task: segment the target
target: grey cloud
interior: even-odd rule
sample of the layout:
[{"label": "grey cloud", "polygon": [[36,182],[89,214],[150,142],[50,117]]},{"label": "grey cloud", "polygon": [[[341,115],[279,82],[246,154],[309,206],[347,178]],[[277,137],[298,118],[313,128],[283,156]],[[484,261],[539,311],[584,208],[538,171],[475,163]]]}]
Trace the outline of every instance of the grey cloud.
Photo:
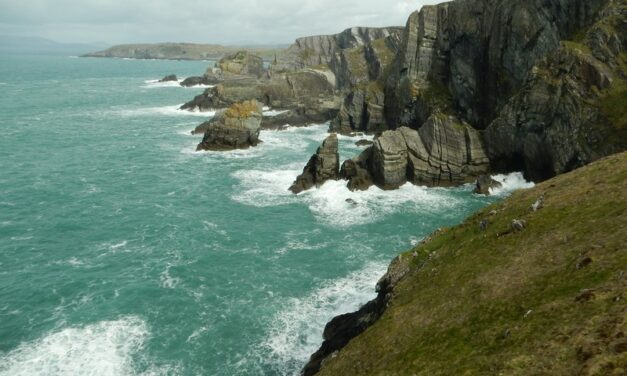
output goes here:
[{"label": "grey cloud", "polygon": [[44,0],[0,0],[0,34],[32,36],[41,36],[61,41],[74,42],[105,41],[111,43],[177,41],[230,44],[241,43],[289,43],[299,36],[334,33],[352,26],[380,26],[403,25],[410,13],[424,5],[440,2],[433,0],[397,0],[393,1],[377,0],[307,0],[303,1],[283,0],[183,0],[176,1],[158,0]]}]

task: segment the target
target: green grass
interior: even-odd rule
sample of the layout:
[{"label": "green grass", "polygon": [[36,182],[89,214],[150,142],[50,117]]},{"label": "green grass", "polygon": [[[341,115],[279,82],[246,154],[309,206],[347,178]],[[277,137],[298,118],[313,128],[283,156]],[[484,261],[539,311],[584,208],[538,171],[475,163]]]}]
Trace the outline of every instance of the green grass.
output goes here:
[{"label": "green grass", "polygon": [[[321,375],[373,374],[382,375],[624,375],[627,370],[627,209],[627,153],[621,153],[545,182],[532,189],[517,192],[509,198],[479,212],[457,227],[444,230],[427,243],[402,255],[411,266],[410,273],[394,288],[394,297],[385,313],[378,322],[352,341],[336,357],[325,362]],[[510,231],[513,218],[527,221],[525,230],[515,233]],[[544,207],[535,213],[529,208],[541,194],[545,197]],[[590,299],[577,299],[585,289],[594,289]],[[481,232],[477,223],[483,220],[490,222],[487,230]],[[587,266],[577,267],[586,258],[593,260]]]}]

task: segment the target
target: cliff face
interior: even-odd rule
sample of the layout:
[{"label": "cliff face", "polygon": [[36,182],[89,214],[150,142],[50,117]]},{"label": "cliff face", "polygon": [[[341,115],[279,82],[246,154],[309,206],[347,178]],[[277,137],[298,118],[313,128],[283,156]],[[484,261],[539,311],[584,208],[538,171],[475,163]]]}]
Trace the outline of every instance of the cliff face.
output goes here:
[{"label": "cliff face", "polygon": [[402,28],[398,27],[379,28],[359,27],[354,27],[337,34],[327,35],[312,36],[300,38],[278,57],[276,62],[272,65],[272,69],[276,71],[290,71],[322,65],[328,65],[337,57],[334,55],[342,50],[363,46],[375,40],[387,37],[391,35],[400,35]]},{"label": "cliff face", "polygon": [[602,156],[627,148],[626,142],[613,141],[626,138],[624,113],[602,112],[606,100],[625,95],[625,55],[623,51],[626,39],[625,2],[610,0],[465,0],[424,7],[411,15],[404,31],[399,53],[386,83],[384,112],[387,126],[392,129],[403,126],[419,129],[435,111],[457,116],[479,130],[487,129],[483,137],[494,170],[524,170],[529,178],[541,180],[586,164]]},{"label": "cliff face", "polygon": [[520,192],[475,214],[464,223],[451,229],[441,229],[392,262],[387,273],[377,285],[378,297],[356,312],[336,317],[325,326],[323,344],[304,369],[304,374],[337,375],[457,375],[461,374],[548,375],[621,375],[627,367],[627,303],[625,299],[627,254],[624,250],[627,238],[623,227],[627,220],[627,153],[617,154]]}]

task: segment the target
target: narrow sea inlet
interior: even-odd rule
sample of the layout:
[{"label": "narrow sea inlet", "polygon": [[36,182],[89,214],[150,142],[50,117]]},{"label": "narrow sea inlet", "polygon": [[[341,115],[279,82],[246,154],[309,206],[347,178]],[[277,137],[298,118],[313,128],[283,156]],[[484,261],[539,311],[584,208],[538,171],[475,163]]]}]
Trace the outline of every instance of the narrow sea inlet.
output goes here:
[{"label": "narrow sea inlet", "polygon": [[[355,310],[375,295],[374,287],[392,258],[439,227],[457,224],[472,212],[527,184],[519,174],[500,177],[505,187],[494,197],[474,196],[471,185],[452,189],[405,186],[393,192],[372,187],[367,192],[350,192],[343,182],[329,182],[320,188],[293,196],[287,189],[327,134],[328,124],[261,133],[262,144],[255,148],[230,152],[195,152],[199,138],[189,132],[211,114],[177,111],[178,106],[204,90],[153,82],[171,72],[183,77],[202,74],[210,62],[195,62],[74,58],[65,56],[1,55],[0,60],[0,324],[0,375],[79,374],[96,369],[110,375],[295,375],[320,344],[323,326],[333,316]],[[359,153],[358,138],[339,137],[341,161]]]}]

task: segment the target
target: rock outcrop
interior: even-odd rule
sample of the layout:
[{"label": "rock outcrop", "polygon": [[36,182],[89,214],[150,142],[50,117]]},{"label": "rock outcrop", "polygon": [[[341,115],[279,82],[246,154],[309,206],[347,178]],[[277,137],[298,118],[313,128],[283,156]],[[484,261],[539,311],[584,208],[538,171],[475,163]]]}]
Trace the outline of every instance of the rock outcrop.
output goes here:
[{"label": "rock outcrop", "polygon": [[367,303],[356,312],[344,314],[333,318],[325,327],[323,334],[323,342],[320,348],[312,355],[302,371],[302,376],[311,376],[317,373],[327,357],[347,345],[350,340],[364,332],[369,327],[377,321],[385,311],[387,305],[391,298],[396,284],[403,279],[410,269],[409,266],[410,258],[406,256],[399,256],[392,261],[387,272],[378,282],[376,286],[377,297]]},{"label": "rock outcrop", "polygon": [[157,82],[174,82],[179,80],[175,74],[170,74],[172,75],[167,75],[165,76]]},{"label": "rock outcrop", "polygon": [[289,189],[292,193],[297,194],[313,187],[318,187],[328,180],[337,180],[339,177],[339,165],[338,140],[336,134],[332,134],[326,138],[313,156],[312,156],[304,169],[302,174],[297,177],[295,181]]},{"label": "rock outcrop", "polygon": [[229,74],[234,75],[241,75],[258,77],[262,75],[264,71],[263,60],[261,57],[248,52],[249,51],[242,50],[224,57],[218,62],[217,67],[221,70],[222,74],[227,75]]},{"label": "rock outcrop", "polygon": [[273,120],[276,125],[281,119],[288,119],[290,125],[301,125],[310,120],[317,122],[326,122],[337,114],[338,99],[335,95],[333,84],[326,72],[321,70],[307,69],[299,71],[277,74],[259,79],[252,77],[227,78],[216,86],[205,90],[204,92],[182,106],[181,109],[196,111],[209,111],[230,106],[235,103],[250,99],[255,99],[259,102],[272,108],[293,110],[278,118]]},{"label": "rock outcrop", "polygon": [[488,175],[482,175],[477,178],[475,185],[474,193],[479,194],[486,195],[490,195],[492,189],[503,187],[501,183],[493,179]]},{"label": "rock outcrop", "polygon": [[347,187],[352,191],[364,191],[369,189],[374,183],[373,178],[368,169],[368,161],[372,153],[372,148],[368,148],[357,157],[355,158],[344,161],[340,170],[340,177],[348,181]]},{"label": "rock outcrop", "polygon": [[247,148],[252,146],[256,146],[259,142],[260,127],[262,116],[262,106],[254,100],[237,103],[227,109],[219,111],[211,120],[202,126],[205,130],[204,136],[202,142],[198,145],[197,150],[216,150],[220,151]]},{"label": "rock outcrop", "polygon": [[281,55],[277,57],[277,61],[273,63],[271,69],[276,72],[287,71],[293,71],[305,68],[315,67],[321,65],[329,65],[339,51],[365,45],[372,41],[390,36],[395,34],[400,35],[402,31],[402,27],[375,28],[363,27],[354,27],[337,34],[313,36],[299,38],[285,51]]},{"label": "rock outcrop", "polygon": [[215,76],[210,76],[206,74],[202,76],[196,76],[188,77],[179,84],[184,87],[203,86],[212,85],[216,85],[222,82],[222,79]]},{"label": "rock outcrop", "polygon": [[468,125],[453,117],[434,113],[418,131],[405,127],[392,131],[387,131],[377,138],[362,159],[366,158],[367,162],[359,163],[368,169],[376,184],[383,189],[395,189],[407,182],[419,185],[434,186],[446,186],[457,185],[471,181],[477,176],[487,172],[489,166],[489,162],[485,154],[478,132]]}]

